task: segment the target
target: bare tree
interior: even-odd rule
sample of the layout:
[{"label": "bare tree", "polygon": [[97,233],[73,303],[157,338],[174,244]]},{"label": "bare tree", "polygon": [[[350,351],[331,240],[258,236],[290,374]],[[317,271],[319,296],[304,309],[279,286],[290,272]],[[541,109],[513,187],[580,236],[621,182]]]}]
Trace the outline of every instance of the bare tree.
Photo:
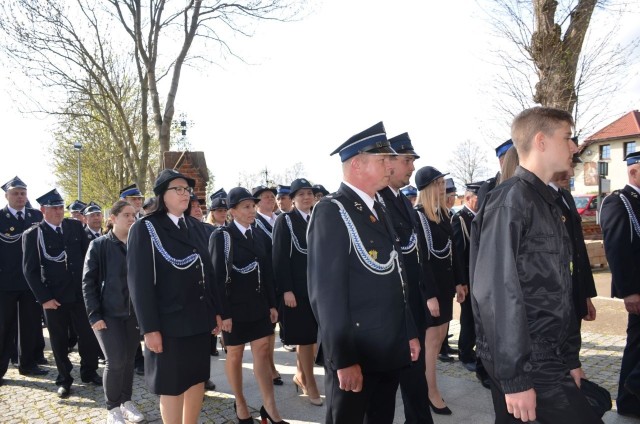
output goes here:
[{"label": "bare tree", "polygon": [[482,179],[486,178],[488,170],[486,165],[487,161],[485,153],[480,145],[470,140],[465,140],[457,145],[453,151],[453,156],[448,162],[448,169],[455,182],[460,183],[464,186],[469,183],[478,181]]}]

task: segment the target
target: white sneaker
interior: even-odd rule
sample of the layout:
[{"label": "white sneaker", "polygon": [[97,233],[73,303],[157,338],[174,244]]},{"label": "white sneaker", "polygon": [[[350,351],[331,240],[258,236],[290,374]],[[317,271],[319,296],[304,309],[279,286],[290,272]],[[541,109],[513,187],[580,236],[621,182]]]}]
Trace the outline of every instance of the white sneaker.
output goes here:
[{"label": "white sneaker", "polygon": [[126,423],[122,414],[120,408],[114,408],[110,410],[109,409],[107,416],[106,424],[126,424]]},{"label": "white sneaker", "polygon": [[144,416],[130,400],[120,406],[120,410],[123,417],[128,421],[134,423],[138,423],[144,420]]}]

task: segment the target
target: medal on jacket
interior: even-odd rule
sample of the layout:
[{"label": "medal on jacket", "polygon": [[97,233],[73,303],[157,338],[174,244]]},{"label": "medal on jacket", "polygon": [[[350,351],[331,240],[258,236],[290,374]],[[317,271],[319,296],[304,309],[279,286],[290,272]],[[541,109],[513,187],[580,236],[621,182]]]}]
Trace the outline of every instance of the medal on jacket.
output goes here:
[{"label": "medal on jacket", "polygon": [[358,211],[362,212],[363,209],[361,204],[358,202],[354,202],[354,206]]},{"label": "medal on jacket", "polygon": [[573,275],[573,261],[570,261],[569,266],[570,271],[570,275]]},{"label": "medal on jacket", "polygon": [[9,229],[12,233],[15,229],[14,227],[10,227]]},{"label": "medal on jacket", "polygon": [[374,260],[377,260],[378,256],[378,252],[375,250],[372,250],[368,251],[369,256]]},{"label": "medal on jacket", "polygon": [[563,215],[561,215],[561,219],[564,224],[566,221],[566,217]]},{"label": "medal on jacket", "polygon": [[369,215],[371,216],[369,217],[371,222],[374,223],[377,221],[375,217],[373,215]]}]

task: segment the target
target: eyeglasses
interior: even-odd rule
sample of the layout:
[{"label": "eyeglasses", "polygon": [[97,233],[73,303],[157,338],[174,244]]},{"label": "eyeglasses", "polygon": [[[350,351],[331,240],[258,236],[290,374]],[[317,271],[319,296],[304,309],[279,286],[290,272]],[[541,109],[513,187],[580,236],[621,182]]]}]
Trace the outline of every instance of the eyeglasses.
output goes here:
[{"label": "eyeglasses", "polygon": [[169,190],[175,190],[176,194],[180,195],[189,194],[189,195],[193,193],[193,189],[192,187],[188,187],[176,186],[174,187],[170,187],[166,189]]}]

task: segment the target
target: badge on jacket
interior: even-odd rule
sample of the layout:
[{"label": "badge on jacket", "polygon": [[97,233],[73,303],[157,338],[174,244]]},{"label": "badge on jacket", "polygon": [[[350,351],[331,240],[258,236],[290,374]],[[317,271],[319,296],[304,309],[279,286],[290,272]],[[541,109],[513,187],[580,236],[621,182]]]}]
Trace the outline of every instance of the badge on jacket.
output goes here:
[{"label": "badge on jacket", "polygon": [[370,250],[368,253],[369,255],[374,261],[377,260],[378,254],[379,253],[375,250]]}]

